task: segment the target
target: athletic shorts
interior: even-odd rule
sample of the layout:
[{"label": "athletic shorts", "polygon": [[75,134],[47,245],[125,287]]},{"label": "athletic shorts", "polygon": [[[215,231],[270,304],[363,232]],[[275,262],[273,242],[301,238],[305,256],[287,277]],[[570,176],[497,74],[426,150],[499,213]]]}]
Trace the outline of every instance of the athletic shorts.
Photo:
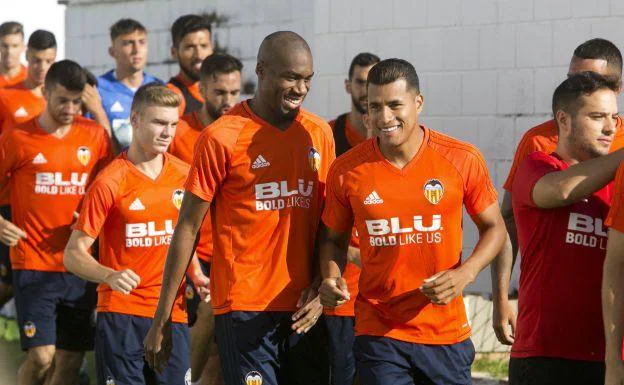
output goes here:
[{"label": "athletic shorts", "polygon": [[96,285],[88,282],[70,273],[62,272],[49,272],[29,270],[16,270],[13,272],[15,300],[22,349],[27,350],[36,346],[54,345],[59,349],[74,351],[83,351],[92,350],[94,345],[95,308],[96,300]]},{"label": "athletic shorts", "polygon": [[153,318],[142,317],[116,313],[103,312],[97,314],[95,357],[98,385],[150,385],[154,384],[165,385],[190,385],[191,374],[190,363],[190,348],[188,326],[182,323],[172,323],[172,350],[167,364],[161,374],[151,369],[145,360],[143,342],[152,324]]},{"label": "athletic shorts", "polygon": [[355,344],[355,352],[357,363],[358,376],[362,385],[446,385],[450,384],[459,385],[472,385],[471,366],[475,356],[475,349],[470,339],[452,345],[429,345],[406,342],[384,337],[368,336],[357,336]]},{"label": "athletic shorts", "polygon": [[509,385],[557,385],[561,384],[572,385],[603,385],[605,378],[605,364],[601,361],[585,361],[564,359],[545,357],[530,357],[526,358],[511,358],[509,365]]},{"label": "athletic shorts", "polygon": [[[3,283],[7,285],[12,285],[12,269],[10,261],[10,257],[9,252],[10,248],[4,244],[0,243],[0,283]],[[11,221],[11,211],[10,206],[6,205],[4,206],[0,206],[0,215],[6,220]]]},{"label": "athletic shorts", "polygon": [[352,385],[354,380],[356,369],[354,350],[354,343],[355,339],[354,332],[354,317],[338,316],[332,316],[324,315],[325,323],[327,328],[329,347],[329,357],[331,376],[331,385]]},{"label": "athletic shorts", "polygon": [[215,316],[215,332],[225,384],[230,385],[324,385],[328,383],[329,377],[326,348],[327,344],[326,331],[322,317],[308,333],[299,335],[291,330],[291,312],[258,312],[236,311],[225,314]]},{"label": "athletic shorts", "polygon": [[[186,283],[185,294],[187,311],[188,319],[188,326],[191,327],[193,326],[197,319],[197,311],[199,304],[201,300],[199,295],[196,290],[191,280],[187,277]],[[210,263],[203,260],[199,259],[200,265],[203,272],[207,277],[210,277]]]}]

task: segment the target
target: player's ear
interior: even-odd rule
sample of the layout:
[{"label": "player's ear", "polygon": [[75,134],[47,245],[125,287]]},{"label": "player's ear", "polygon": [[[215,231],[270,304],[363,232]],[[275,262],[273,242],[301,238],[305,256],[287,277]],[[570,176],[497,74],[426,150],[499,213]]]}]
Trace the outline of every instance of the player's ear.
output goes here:
[{"label": "player's ear", "polygon": [[424,97],[419,91],[415,96],[415,101],[417,108],[418,113],[420,114],[422,111],[424,103]]},{"label": "player's ear", "polygon": [[108,48],[108,53],[110,57],[114,58],[115,57],[114,55],[114,51],[112,45]]},{"label": "player's ear", "polygon": [[178,60],[178,55],[176,47],[173,44],[170,49],[171,55],[173,59]]},{"label": "player's ear", "polygon": [[132,111],[131,110],[130,119],[130,123],[134,130],[136,128],[139,122],[140,114],[140,108],[137,109]]},{"label": "player's ear", "polygon": [[263,62],[259,61],[256,66],[255,71],[259,79],[261,79],[264,77],[265,71],[265,67]]},{"label": "player's ear", "polygon": [[555,115],[555,119],[558,127],[560,131],[563,130],[566,132],[571,123],[571,119],[572,119],[571,115],[565,111],[561,109],[558,109]]},{"label": "player's ear", "polygon": [[349,79],[345,79],[344,83],[345,85],[345,90],[350,96],[351,92],[351,83]]}]

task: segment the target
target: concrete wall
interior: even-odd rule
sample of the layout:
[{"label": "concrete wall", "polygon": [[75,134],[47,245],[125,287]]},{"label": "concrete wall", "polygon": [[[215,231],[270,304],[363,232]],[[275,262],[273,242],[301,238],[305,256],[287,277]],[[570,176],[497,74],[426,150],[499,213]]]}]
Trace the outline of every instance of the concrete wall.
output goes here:
[{"label": "concrete wall", "polygon": [[[351,58],[360,51],[371,51],[383,57],[400,57],[411,61],[419,71],[425,99],[424,123],[433,128],[476,144],[486,157],[492,178],[499,190],[508,172],[513,152],[519,139],[527,129],[549,118],[550,99],[555,86],[564,79],[573,49],[580,43],[592,37],[605,37],[624,49],[624,2],[620,0],[436,0],[308,0],[171,0],[107,1],[80,0],[71,2],[67,9],[67,54],[100,73],[113,65],[105,50],[108,46],[107,28],[120,17],[134,17],[149,28],[150,50],[149,70],[164,79],[177,72],[176,66],[168,61],[170,41],[168,27],[177,16],[189,12],[212,11],[231,17],[226,26],[217,29],[215,35],[219,42],[244,60],[246,79],[252,79],[257,47],[264,36],[276,30],[289,29],[301,33],[314,50],[316,74],[306,107],[327,119],[347,110],[349,101],[342,88]],[[464,254],[468,256],[478,237],[474,226],[466,220]],[[471,290],[488,291],[489,279],[483,274]]]}]

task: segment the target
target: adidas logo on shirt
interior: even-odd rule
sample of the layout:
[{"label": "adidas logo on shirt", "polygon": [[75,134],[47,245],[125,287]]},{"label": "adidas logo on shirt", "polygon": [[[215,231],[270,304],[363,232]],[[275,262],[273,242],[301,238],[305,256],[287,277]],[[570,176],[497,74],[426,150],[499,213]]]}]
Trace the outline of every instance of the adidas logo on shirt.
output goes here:
[{"label": "adidas logo on shirt", "polygon": [[110,111],[111,112],[124,112],[124,108],[123,107],[120,103],[121,102],[117,101],[111,106]]},{"label": "adidas logo on shirt", "polygon": [[145,206],[142,203],[139,198],[136,198],[129,207],[129,210],[134,211],[138,211],[145,210]]},{"label": "adidas logo on shirt", "polygon": [[38,153],[35,157],[32,162],[34,164],[43,164],[47,163],[47,160],[42,153]]},{"label": "adidas logo on shirt", "polygon": [[23,108],[25,107],[20,107],[14,114],[15,117],[19,118],[23,117],[27,117],[28,115],[27,111]]},{"label": "adidas logo on shirt", "polygon": [[270,166],[270,164],[262,155],[258,155],[258,156],[255,160],[252,165],[252,169],[256,169]]},{"label": "adidas logo on shirt", "polygon": [[368,195],[364,201],[364,205],[367,205],[380,204],[384,202],[375,190]]}]

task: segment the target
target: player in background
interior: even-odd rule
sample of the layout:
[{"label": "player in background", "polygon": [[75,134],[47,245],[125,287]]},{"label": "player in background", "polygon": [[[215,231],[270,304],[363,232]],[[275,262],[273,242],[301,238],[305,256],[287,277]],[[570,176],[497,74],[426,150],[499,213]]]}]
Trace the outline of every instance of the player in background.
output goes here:
[{"label": "player in background", "polygon": [[[409,62],[399,59],[388,59],[375,64],[368,74],[368,111],[370,123],[378,135],[336,159],[328,176],[322,235],[319,245],[323,280],[319,290],[323,306],[340,306],[350,299],[349,288],[341,276],[347,262],[347,244],[354,224],[359,234],[362,268],[356,305],[356,335],[355,350],[360,384],[472,384],[470,367],[475,355],[461,292],[495,256],[504,242],[504,224],[498,208],[495,190],[489,178],[486,163],[476,147],[418,125],[423,102],[415,69]],[[471,255],[461,263],[462,226],[462,210],[464,205],[479,231],[479,240]]]},{"label": "player in background", "polygon": [[[501,210],[510,239],[505,244],[499,255],[492,263],[493,305],[493,326],[498,340],[505,345],[511,345],[514,341],[514,332],[516,320],[516,314],[509,302],[508,297],[511,275],[518,250],[518,246],[514,214],[512,208],[512,189],[517,169],[526,157],[536,151],[542,151],[548,154],[555,151],[558,141],[558,130],[556,121],[553,119],[532,128],[525,133],[519,143],[515,153],[512,166],[504,186],[505,191],[501,205]],[[570,76],[587,71],[592,71],[621,82],[622,72],[622,56],[618,48],[612,43],[604,39],[597,38],[586,41],[576,48],[571,59],[568,74]],[[624,125],[619,117],[616,123],[616,129],[611,151],[624,147]]]},{"label": "player in background", "polygon": [[47,103],[42,114],[5,132],[0,138],[0,175],[7,176],[13,214],[13,220],[0,219],[0,241],[11,247],[11,262],[14,274],[14,287],[22,349],[27,350],[27,357],[18,371],[18,384],[41,384],[45,378],[47,384],[77,383],[78,371],[85,351],[93,348],[93,314],[95,294],[94,288],[81,279],[66,271],[62,263],[63,250],[69,238],[71,225],[75,218],[75,212],[90,180],[110,158],[110,141],[104,129],[91,120],[80,117],[81,97],[86,81],[85,71],[75,62],[64,60],[51,66],[46,75],[43,93]]},{"label": "player in background", "polygon": [[175,20],[171,28],[172,43],[171,52],[173,58],[178,62],[180,69],[179,74],[170,79],[167,85],[173,90],[183,99],[180,108],[180,116],[185,115],[198,110],[202,107],[204,101],[199,90],[200,70],[203,60],[213,53],[213,47],[211,39],[211,24],[205,17],[193,14],[184,15]]},{"label": "player in background", "polygon": [[152,367],[160,368],[170,349],[168,319],[177,288],[182,280],[204,217],[209,211],[212,219],[214,245],[211,272],[212,307],[215,314],[215,331],[225,384],[326,384],[326,368],[318,359],[325,354],[319,347],[319,337],[311,331],[322,311],[317,292],[318,283],[314,266],[314,245],[324,197],[325,174],[336,153],[330,128],[326,121],[300,108],[309,90],[313,71],[312,53],[306,41],[294,32],[280,31],[266,36],[259,49],[257,66],[258,90],[254,98],[237,105],[203,132],[197,144],[178,223],[168,255],[160,299],[153,326],[145,341],[146,357]]},{"label": "player in background", "polygon": [[[202,131],[238,103],[240,97],[242,64],[238,59],[226,54],[216,53],[204,59],[200,73],[200,91],[205,102],[201,109],[182,117],[180,124],[169,148],[169,152],[186,162],[192,164],[195,145]],[[222,383],[217,348],[214,336],[214,318],[210,302],[200,301],[200,295],[194,288],[191,282],[187,280],[187,309],[189,316],[189,321],[191,341],[191,352],[192,384],[201,383],[210,385]],[[209,275],[213,248],[212,241],[212,229],[210,217],[206,216],[202,224],[199,240],[196,251],[205,274]]]},{"label": "player in background", "polygon": [[[179,97],[163,85],[153,83],[140,87],[131,106],[131,121],[133,129],[133,138],[128,151],[124,152],[101,172],[91,186],[81,206],[81,211],[65,251],[64,262],[68,270],[89,281],[98,283],[98,311],[96,333],[96,359],[99,384],[121,383],[128,384],[187,384],[190,379],[189,344],[187,321],[182,288],[178,292],[172,314],[172,342],[175,349],[163,374],[153,372],[145,363],[142,350],[142,342],[151,324],[158,299],[167,249],[172,236],[183,194],[183,185],[188,173],[188,164],[165,152],[175,134],[178,119]],[[90,254],[89,250],[98,236],[100,249],[99,262]],[[195,257],[190,270],[201,268]],[[202,278],[201,286],[207,285],[208,278],[199,273]]]},{"label": "player in background", "polygon": [[517,321],[509,368],[510,384],[602,384],[604,380],[604,361],[605,347],[601,309],[600,292],[607,237],[603,224],[609,209],[612,193],[612,181],[620,163],[624,158],[624,149],[608,155],[616,132],[618,81],[604,77],[594,72],[585,72],[570,77],[557,87],[553,95],[553,113],[559,130],[557,148],[552,154],[541,151],[530,154],[521,164],[514,178],[512,202],[521,254],[521,270]]},{"label": "player in background", "polygon": [[133,98],[139,87],[150,82],[162,82],[144,71],[147,62],[148,52],[148,41],[147,32],[144,26],[136,20],[125,18],[119,20],[110,27],[111,45],[108,49],[108,53],[115,60],[115,67],[98,78],[99,91],[102,101],[102,105],[111,124],[112,134],[117,152],[128,148],[132,138],[132,128],[129,123],[130,111]]},{"label": "player in background", "polygon": [[0,24],[0,88],[15,85],[25,80],[27,76],[27,68],[21,62],[21,57],[25,50],[23,24],[13,21],[9,21]]},{"label": "player in background", "polygon": [[[350,293],[350,300],[345,304],[336,308],[324,308],[324,318],[328,332],[332,385],[352,385],[354,379],[356,366],[353,348],[355,338],[354,331],[354,325],[355,319],[354,306],[358,291],[358,283],[361,269],[353,262],[348,262],[343,275]],[[341,115],[329,122],[333,132],[337,156],[341,155],[353,147],[371,137],[373,132],[365,125],[364,119],[367,112],[367,94],[366,83],[368,74],[373,65],[380,61],[379,57],[373,54],[364,52],[355,56],[349,66],[348,77],[345,81],[345,90],[351,97],[351,111]],[[354,228],[348,248],[348,261],[359,260],[359,241]]]}]

